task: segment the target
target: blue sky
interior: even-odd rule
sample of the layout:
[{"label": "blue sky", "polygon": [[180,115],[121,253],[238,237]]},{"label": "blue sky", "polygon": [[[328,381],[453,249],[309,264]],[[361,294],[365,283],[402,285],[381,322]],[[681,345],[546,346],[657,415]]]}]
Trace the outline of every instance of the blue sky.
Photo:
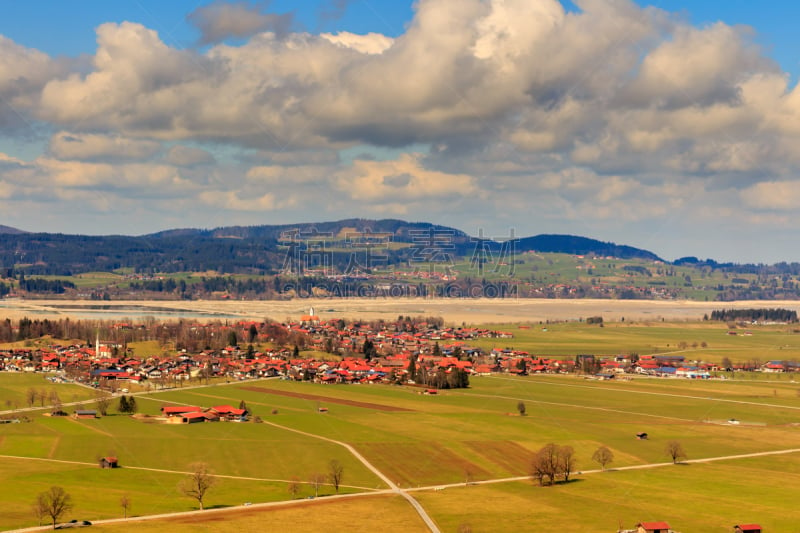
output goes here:
[{"label": "blue sky", "polygon": [[367,1],[350,0],[275,0],[271,2],[102,1],[9,3],[0,22],[0,223],[32,231],[142,234],[177,227],[208,227],[317,221],[351,217],[427,220],[486,235],[572,233],[647,248],[669,259],[687,255],[739,261],[800,260],[794,232],[800,201],[800,91],[800,42],[793,35],[800,4],[774,1],[767,9],[745,1],[478,0]]}]

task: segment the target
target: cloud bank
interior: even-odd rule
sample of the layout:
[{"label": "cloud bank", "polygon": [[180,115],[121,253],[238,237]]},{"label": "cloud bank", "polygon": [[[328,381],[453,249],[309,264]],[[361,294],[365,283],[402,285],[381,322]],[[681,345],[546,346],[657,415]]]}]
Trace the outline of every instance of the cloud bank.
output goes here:
[{"label": "cloud bank", "polygon": [[[0,203],[10,222],[29,229],[24,215],[33,206],[56,205],[54,217],[69,211],[68,203],[88,198],[84,210],[115,208],[126,225],[145,213],[152,225],[141,232],[179,225],[251,224],[390,214],[455,224],[468,231],[516,227],[518,233],[573,232],[650,247],[661,253],[751,257],[729,236],[732,225],[751,236],[767,232],[783,243],[792,231],[789,214],[797,211],[800,122],[800,92],[758,46],[750,28],[717,24],[696,28],[670,13],[623,0],[580,0],[572,13],[555,0],[420,0],[404,34],[391,38],[376,32],[365,34],[292,32],[291,16],[266,12],[260,4],[214,2],[187,15],[199,30],[204,48],[184,51],[170,46],[152,29],[130,22],[103,24],[97,28],[97,48],[86,70],[0,37],[0,133],[10,136],[50,134],[45,154],[28,162],[0,153]],[[782,254],[762,247],[753,252],[777,258]],[[705,242],[691,229],[706,227]],[[347,3],[332,2],[333,14]],[[72,219],[78,232],[80,215]]]}]

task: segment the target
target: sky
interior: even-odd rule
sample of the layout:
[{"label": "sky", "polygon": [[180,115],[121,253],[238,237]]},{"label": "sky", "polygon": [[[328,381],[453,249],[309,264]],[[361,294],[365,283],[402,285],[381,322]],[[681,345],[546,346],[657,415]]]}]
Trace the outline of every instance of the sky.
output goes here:
[{"label": "sky", "polygon": [[450,225],[474,235],[502,238],[549,233],[568,233],[645,248],[667,259],[689,256],[739,262],[799,261],[800,168],[800,42],[793,34],[800,3],[775,1],[766,10],[753,1],[507,0],[291,0],[220,2],[132,0],[44,1],[6,4],[0,23],[0,224],[37,232],[140,235],[173,228],[299,223],[353,218],[397,218]]}]

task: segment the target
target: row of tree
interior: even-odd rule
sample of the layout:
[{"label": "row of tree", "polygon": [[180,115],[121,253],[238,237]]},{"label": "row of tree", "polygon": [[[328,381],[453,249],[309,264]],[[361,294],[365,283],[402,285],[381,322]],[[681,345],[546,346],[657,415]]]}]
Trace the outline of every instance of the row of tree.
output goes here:
[{"label": "row of tree", "polygon": [[751,308],[747,309],[725,309],[712,311],[709,319],[719,321],[764,321],[794,323],[798,321],[797,312],[794,310],[779,308],[771,308],[767,309],[761,308]]}]

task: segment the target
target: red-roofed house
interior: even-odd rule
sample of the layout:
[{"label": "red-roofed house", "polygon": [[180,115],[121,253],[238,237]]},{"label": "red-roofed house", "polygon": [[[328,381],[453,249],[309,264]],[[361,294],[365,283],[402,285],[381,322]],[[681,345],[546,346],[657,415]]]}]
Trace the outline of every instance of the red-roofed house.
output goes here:
[{"label": "red-roofed house", "polygon": [[660,522],[642,522],[637,525],[637,533],[671,533],[670,527],[668,523],[662,521]]},{"label": "red-roofed house", "polygon": [[744,524],[740,525],[734,525],[734,533],[762,533],[762,529],[760,525],[756,524]]},{"label": "red-roofed house", "polygon": [[161,408],[162,414],[168,417],[181,416],[187,413],[198,412],[202,412],[202,408],[194,406],[165,406]]},{"label": "red-roofed house", "polygon": [[235,408],[229,405],[223,405],[219,406],[211,407],[211,412],[215,413],[221,417],[223,417],[227,420],[241,419],[247,415],[247,410],[243,409]]}]

